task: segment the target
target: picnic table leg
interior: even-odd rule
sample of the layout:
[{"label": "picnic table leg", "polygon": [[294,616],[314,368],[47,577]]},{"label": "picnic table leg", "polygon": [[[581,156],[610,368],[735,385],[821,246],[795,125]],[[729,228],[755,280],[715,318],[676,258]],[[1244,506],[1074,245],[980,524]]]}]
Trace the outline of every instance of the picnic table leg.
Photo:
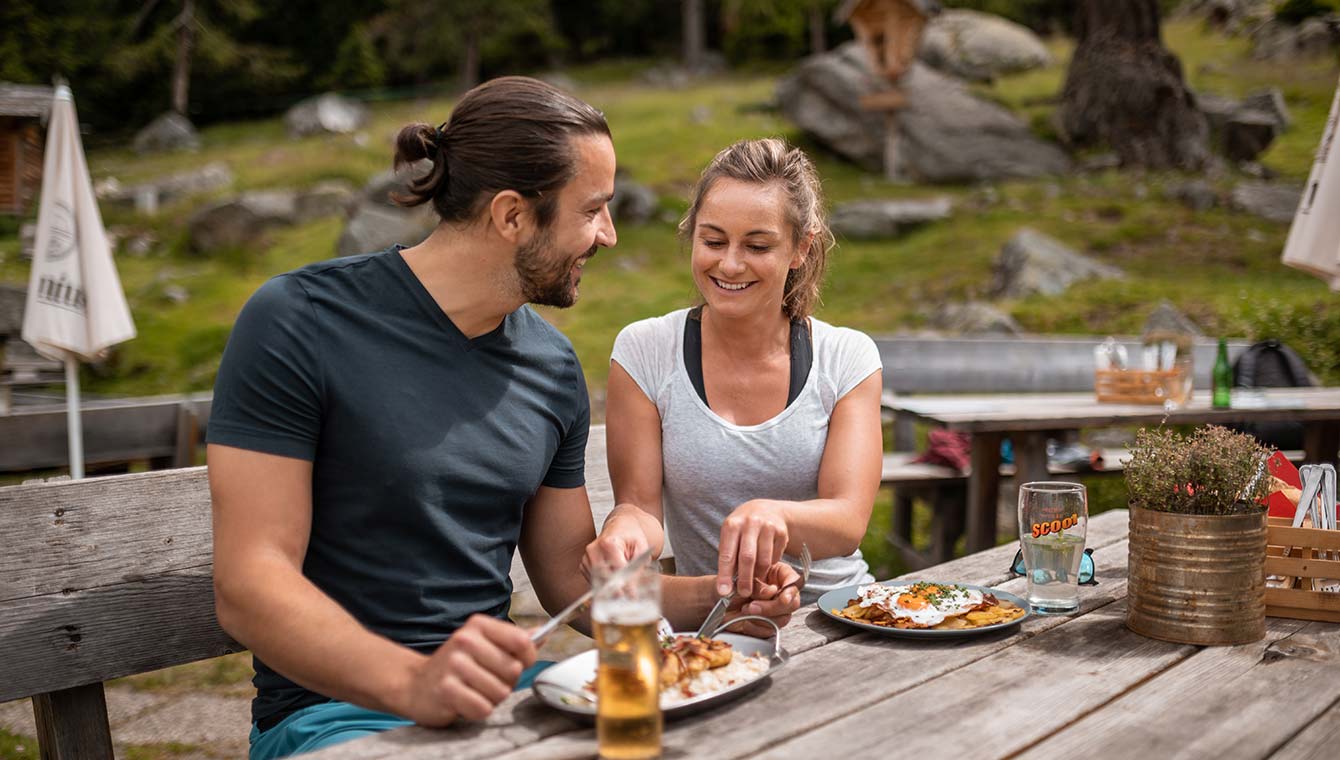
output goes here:
[{"label": "picnic table leg", "polygon": [[1016,485],[1028,482],[1045,481],[1050,479],[1046,453],[1047,433],[1038,431],[1012,435],[1015,469],[1015,481]]},{"label": "picnic table leg", "polygon": [[995,546],[997,528],[997,505],[999,486],[1000,447],[1002,435],[998,433],[973,433],[971,445],[971,469],[968,492],[966,551],[972,553]]},{"label": "picnic table leg", "polygon": [[1307,422],[1304,432],[1304,458],[1306,462],[1318,464],[1329,463],[1333,465],[1340,464],[1340,422],[1334,421]]},{"label": "picnic table leg", "polygon": [[45,760],[112,760],[113,752],[103,685],[95,683],[37,695],[32,698],[41,756]]}]

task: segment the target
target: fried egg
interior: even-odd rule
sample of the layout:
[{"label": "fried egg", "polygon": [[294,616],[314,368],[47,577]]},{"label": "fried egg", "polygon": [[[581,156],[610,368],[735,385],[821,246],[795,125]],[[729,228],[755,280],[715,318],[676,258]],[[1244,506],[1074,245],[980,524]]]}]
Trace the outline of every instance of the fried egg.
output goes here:
[{"label": "fried egg", "polygon": [[915,584],[887,586],[876,584],[859,587],[858,592],[861,607],[877,607],[895,618],[905,619],[919,626],[929,627],[943,622],[946,618],[965,614],[983,603],[984,599],[982,592],[960,586],[919,583]]}]

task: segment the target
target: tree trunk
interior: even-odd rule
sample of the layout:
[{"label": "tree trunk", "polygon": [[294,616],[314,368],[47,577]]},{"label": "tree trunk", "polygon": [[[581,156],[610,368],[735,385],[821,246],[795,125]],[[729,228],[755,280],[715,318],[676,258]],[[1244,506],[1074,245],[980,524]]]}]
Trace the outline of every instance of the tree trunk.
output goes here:
[{"label": "tree trunk", "polygon": [[194,0],[184,0],[182,12],[178,18],[178,42],[172,84],[172,107],[178,113],[186,117],[189,99],[189,82],[191,61],[195,39]]},{"label": "tree trunk", "polygon": [[471,89],[479,83],[480,73],[480,31],[472,28],[467,31],[465,41],[462,64],[462,83],[464,91]]},{"label": "tree trunk", "polygon": [[1125,165],[1158,168],[1200,169],[1208,157],[1206,121],[1184,81],[1180,60],[1163,46],[1160,35],[1158,0],[1080,0],[1076,13],[1076,46],[1063,90],[1060,117],[1063,138],[1076,147],[1108,145]]},{"label": "tree trunk", "polygon": [[819,54],[826,51],[826,20],[823,6],[818,2],[813,2],[808,12],[808,23],[810,39],[810,54]]},{"label": "tree trunk", "polygon": [[703,8],[703,0],[682,0],[682,35],[684,67],[692,72],[700,71],[703,64],[705,37],[705,18]]}]

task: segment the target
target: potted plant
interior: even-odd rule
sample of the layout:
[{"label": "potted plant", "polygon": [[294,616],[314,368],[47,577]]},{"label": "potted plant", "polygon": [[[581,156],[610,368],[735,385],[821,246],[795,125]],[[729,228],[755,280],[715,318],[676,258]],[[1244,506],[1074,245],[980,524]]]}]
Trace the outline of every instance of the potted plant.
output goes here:
[{"label": "potted plant", "polygon": [[1263,501],[1270,485],[1264,464],[1269,452],[1251,436],[1208,425],[1187,436],[1168,429],[1140,430],[1124,473],[1130,497],[1128,629],[1161,640],[1202,645],[1231,645],[1260,640],[1265,634],[1264,564],[1266,552],[1266,508]]}]

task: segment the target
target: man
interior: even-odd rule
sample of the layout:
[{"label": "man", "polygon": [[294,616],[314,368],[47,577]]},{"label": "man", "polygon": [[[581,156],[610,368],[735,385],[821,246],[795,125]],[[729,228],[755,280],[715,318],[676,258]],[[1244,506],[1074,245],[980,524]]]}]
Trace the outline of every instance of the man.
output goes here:
[{"label": "man", "polygon": [[[613,194],[615,158],[607,124],[594,108],[536,80],[509,76],[467,92],[443,128],[411,124],[397,138],[396,163],[432,162],[401,203],[431,203],[443,221],[421,245],[318,263],[274,278],[254,295],[237,320],[216,383],[208,450],[214,517],[216,609],[221,626],[255,653],[257,697],[253,703],[252,759],[268,760],[411,722],[434,727],[483,718],[510,693],[537,656],[527,634],[507,622],[512,552],[519,547],[540,602],[553,613],[584,591],[587,583],[576,570],[594,533],[584,482],[584,452],[590,418],[584,378],[570,343],[525,304],[572,305],[586,260],[617,241],[607,205]],[[703,617],[714,598],[710,579],[666,578],[663,607],[677,627]],[[781,564],[772,569],[747,609],[783,621],[798,604],[794,590],[775,594],[795,573]]]}]

